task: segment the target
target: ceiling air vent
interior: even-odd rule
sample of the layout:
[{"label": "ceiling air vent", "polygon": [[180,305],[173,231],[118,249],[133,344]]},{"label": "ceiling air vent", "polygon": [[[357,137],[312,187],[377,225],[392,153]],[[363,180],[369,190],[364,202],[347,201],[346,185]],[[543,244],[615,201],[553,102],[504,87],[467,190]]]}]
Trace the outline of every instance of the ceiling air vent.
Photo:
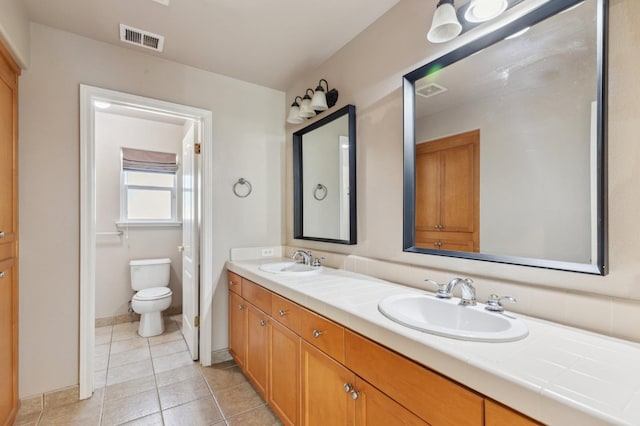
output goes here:
[{"label": "ceiling air vent", "polygon": [[164,37],[155,34],[122,24],[120,24],[120,40],[124,42],[151,49],[162,53],[164,41]]},{"label": "ceiling air vent", "polygon": [[447,88],[438,84],[434,83],[430,83],[426,85],[415,89],[417,94],[426,98],[437,95],[444,92],[448,90]]}]

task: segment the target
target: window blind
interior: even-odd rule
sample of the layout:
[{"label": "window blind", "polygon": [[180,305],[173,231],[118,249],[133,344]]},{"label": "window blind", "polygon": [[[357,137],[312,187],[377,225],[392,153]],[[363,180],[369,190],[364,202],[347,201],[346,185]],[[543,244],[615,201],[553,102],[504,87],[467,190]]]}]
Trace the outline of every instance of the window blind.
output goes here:
[{"label": "window blind", "polygon": [[128,148],[122,147],[122,170],[165,173],[176,173],[178,169],[177,154]]}]

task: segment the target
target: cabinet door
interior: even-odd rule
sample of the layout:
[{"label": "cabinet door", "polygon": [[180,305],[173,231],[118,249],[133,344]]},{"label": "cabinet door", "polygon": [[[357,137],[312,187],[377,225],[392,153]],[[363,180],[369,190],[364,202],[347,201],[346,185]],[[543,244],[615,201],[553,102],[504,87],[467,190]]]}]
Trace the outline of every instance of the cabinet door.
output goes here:
[{"label": "cabinet door", "polygon": [[475,197],[475,144],[468,144],[448,149],[441,152],[442,160],[442,168],[441,172],[442,182],[441,223],[443,231],[452,232],[474,232],[474,210],[476,206]]},{"label": "cabinet door", "polygon": [[298,402],[300,393],[300,338],[294,333],[285,327],[273,321],[270,327],[269,358],[269,382],[268,403],[284,424],[293,426],[299,424],[299,406]]},{"label": "cabinet door", "polygon": [[441,197],[440,172],[440,152],[426,152],[416,154],[415,183],[415,189],[416,211],[415,222],[416,231],[430,231],[438,229],[441,222],[440,213],[441,209],[440,204]]},{"label": "cabinet door", "polygon": [[269,317],[263,312],[251,304],[247,303],[247,348],[245,360],[245,371],[249,379],[253,384],[259,394],[265,399],[267,398],[268,368],[269,326]]},{"label": "cabinet door", "polygon": [[511,409],[487,399],[485,399],[485,426],[539,426],[541,424]]},{"label": "cabinet door", "polygon": [[228,307],[229,311],[229,351],[238,365],[244,369],[246,353],[246,307],[248,303],[234,292],[229,292],[229,303]]},{"label": "cabinet door", "polygon": [[359,394],[356,403],[356,426],[363,426],[414,425],[425,426],[429,426],[426,422],[422,420],[405,408],[362,379],[357,377],[355,387]]},{"label": "cabinet door", "polygon": [[301,399],[301,424],[305,426],[328,426],[353,425],[355,420],[355,402],[352,398],[350,391],[354,385],[355,375],[343,366],[306,342],[301,341],[301,378],[302,384]]}]

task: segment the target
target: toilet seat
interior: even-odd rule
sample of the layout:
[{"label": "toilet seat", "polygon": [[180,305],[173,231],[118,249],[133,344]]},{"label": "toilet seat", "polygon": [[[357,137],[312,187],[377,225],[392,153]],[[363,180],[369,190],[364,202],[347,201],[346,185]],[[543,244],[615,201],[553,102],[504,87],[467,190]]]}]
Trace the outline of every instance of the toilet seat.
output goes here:
[{"label": "toilet seat", "polygon": [[172,291],[167,287],[153,287],[138,291],[132,298],[139,301],[150,301],[165,298],[172,295]]}]

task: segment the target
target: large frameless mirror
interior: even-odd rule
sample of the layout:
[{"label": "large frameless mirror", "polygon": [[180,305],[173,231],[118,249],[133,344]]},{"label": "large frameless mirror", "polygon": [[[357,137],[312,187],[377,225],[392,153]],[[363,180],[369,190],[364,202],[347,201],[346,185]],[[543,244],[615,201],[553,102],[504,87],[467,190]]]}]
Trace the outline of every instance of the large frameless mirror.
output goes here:
[{"label": "large frameless mirror", "polygon": [[345,244],[356,244],[356,182],[355,165],[356,159],[355,106],[347,105],[339,110],[293,134],[294,202],[294,238]]},{"label": "large frameless mirror", "polygon": [[607,0],[554,0],[546,3],[524,16],[407,74],[404,78],[404,251],[598,274],[606,274],[606,54],[605,56]]}]

